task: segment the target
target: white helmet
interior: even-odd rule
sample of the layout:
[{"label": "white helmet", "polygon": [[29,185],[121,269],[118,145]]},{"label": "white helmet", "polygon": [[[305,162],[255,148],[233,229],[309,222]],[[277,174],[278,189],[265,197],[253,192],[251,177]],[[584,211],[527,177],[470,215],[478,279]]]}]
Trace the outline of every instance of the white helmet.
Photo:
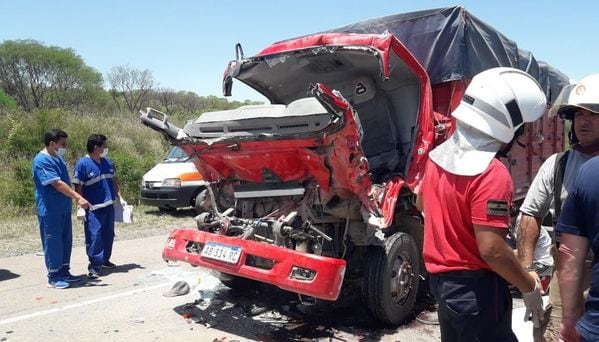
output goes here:
[{"label": "white helmet", "polygon": [[557,106],[558,104],[557,113],[561,118],[571,120],[573,117],[577,109],[581,108],[586,109],[599,115],[599,74],[593,74],[583,78],[581,81],[572,86],[569,90],[569,95],[566,103],[556,103]]},{"label": "white helmet", "polygon": [[534,121],[541,117],[546,108],[546,96],[537,82],[532,76],[518,69],[503,67],[499,67],[486,70],[473,77],[460,104],[452,114],[458,120],[504,143],[508,143],[512,140],[517,129],[525,123]]}]

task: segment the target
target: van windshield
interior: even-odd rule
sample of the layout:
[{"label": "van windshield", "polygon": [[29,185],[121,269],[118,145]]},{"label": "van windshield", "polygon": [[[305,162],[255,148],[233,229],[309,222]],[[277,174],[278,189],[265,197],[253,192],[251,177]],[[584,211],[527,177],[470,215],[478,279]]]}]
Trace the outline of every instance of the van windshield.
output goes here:
[{"label": "van windshield", "polygon": [[188,160],[189,158],[185,153],[183,150],[176,146],[171,148],[163,162],[180,162]]}]

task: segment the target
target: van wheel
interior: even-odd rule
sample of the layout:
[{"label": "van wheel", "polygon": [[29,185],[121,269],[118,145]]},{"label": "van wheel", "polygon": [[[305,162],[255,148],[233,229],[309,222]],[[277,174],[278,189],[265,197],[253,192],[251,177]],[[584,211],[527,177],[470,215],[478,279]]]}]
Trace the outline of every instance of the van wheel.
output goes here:
[{"label": "van wheel", "polygon": [[194,206],[196,214],[200,214],[209,210],[211,204],[210,203],[209,193],[207,189],[201,189],[196,196],[194,200]]},{"label": "van wheel", "polygon": [[398,232],[385,239],[385,246],[373,246],[369,248],[366,268],[363,281],[362,296],[372,314],[379,320],[386,323],[395,325],[404,321],[413,309],[418,291],[419,279],[420,257],[414,240],[409,234]]}]

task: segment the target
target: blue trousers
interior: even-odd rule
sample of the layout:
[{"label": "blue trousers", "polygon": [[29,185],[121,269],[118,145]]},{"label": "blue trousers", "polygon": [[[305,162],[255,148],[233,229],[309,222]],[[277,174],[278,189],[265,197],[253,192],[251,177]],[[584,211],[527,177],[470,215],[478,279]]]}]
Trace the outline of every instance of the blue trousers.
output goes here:
[{"label": "blue trousers", "polygon": [[71,212],[61,214],[49,213],[45,216],[38,216],[42,246],[44,251],[45,264],[48,272],[48,279],[53,282],[59,280],[63,277],[69,274],[71,252],[72,250],[72,231]]},{"label": "blue trousers", "polygon": [[110,260],[115,233],[114,230],[114,206],[111,205],[106,207],[87,212],[86,219],[84,226],[86,249],[89,261],[88,270],[93,270],[99,272],[103,263]]},{"label": "blue trousers", "polygon": [[512,300],[506,281],[498,275],[490,271],[476,272],[458,272],[437,273],[429,275],[431,290],[438,303],[438,313],[442,342],[452,341],[467,342],[473,341],[490,342],[517,342],[517,339],[511,328]]}]

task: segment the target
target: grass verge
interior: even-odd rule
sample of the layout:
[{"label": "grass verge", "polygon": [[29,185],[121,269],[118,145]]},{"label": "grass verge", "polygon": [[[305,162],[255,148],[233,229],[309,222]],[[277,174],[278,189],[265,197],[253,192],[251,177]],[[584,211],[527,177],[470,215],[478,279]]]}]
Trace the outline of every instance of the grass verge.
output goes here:
[{"label": "grass verge", "polygon": [[[129,224],[115,223],[116,240],[125,240],[158,235],[165,235],[165,240],[171,229],[179,227],[195,227],[194,210],[179,210],[168,214],[161,212],[156,207],[142,206],[134,206],[133,222]],[[25,214],[18,216],[6,216],[0,217],[0,257],[14,256],[42,251],[37,215],[29,214]],[[84,237],[83,224],[77,220],[73,212],[73,246],[80,246],[84,244]]]}]

